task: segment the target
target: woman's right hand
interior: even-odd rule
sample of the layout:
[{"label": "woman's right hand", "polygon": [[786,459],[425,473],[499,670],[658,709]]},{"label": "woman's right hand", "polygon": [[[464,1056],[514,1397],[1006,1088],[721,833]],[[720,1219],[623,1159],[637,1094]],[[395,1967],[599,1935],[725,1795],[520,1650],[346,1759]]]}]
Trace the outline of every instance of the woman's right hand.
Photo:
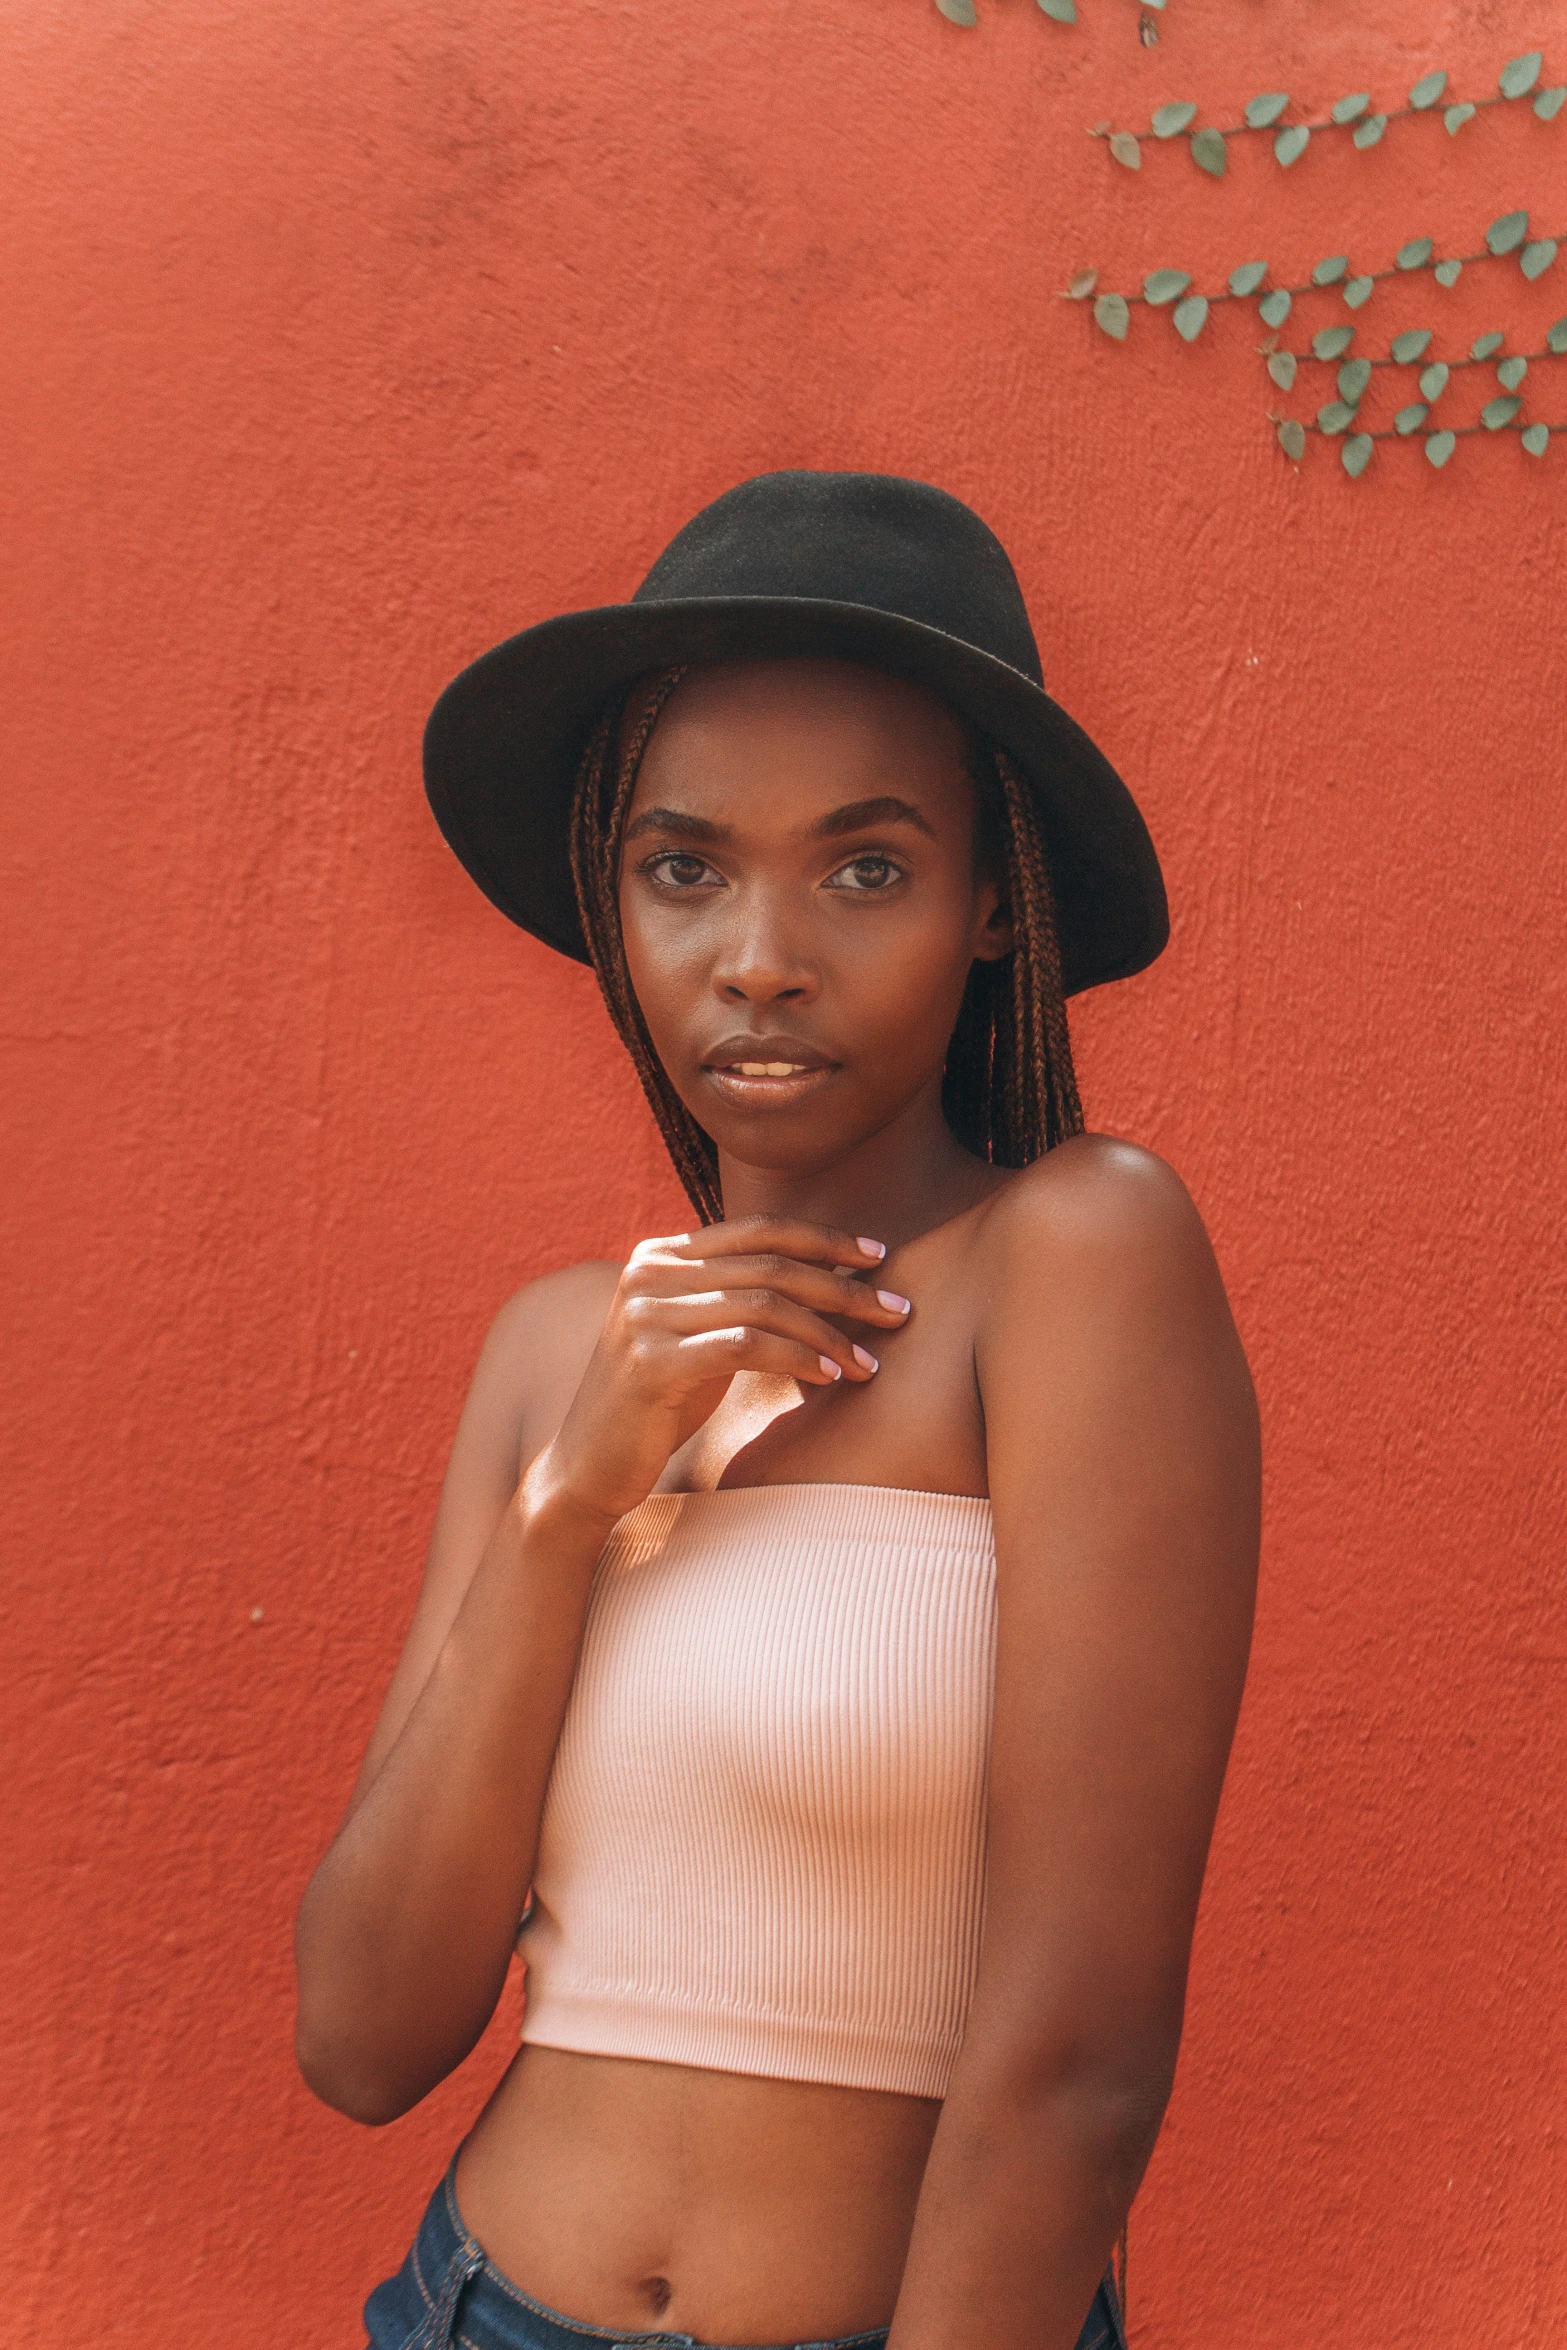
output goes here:
[{"label": "woman's right hand", "polygon": [[671,1457],[719,1405],[737,1371],[751,1371],[815,1386],[868,1382],[879,1367],[874,1353],[841,1334],[828,1316],[843,1317],[884,1331],[903,1327],[909,1303],[863,1279],[886,1255],[884,1245],[803,1220],[756,1215],[638,1244],[624,1269],[597,1345],[558,1433],[529,1470],[522,1489],[615,1520],[648,1497]]}]

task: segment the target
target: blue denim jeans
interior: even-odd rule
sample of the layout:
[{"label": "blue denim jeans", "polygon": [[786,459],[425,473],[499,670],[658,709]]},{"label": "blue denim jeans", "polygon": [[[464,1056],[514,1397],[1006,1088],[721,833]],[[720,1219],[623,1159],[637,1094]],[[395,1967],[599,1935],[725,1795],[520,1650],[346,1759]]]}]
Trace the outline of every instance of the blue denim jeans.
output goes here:
[{"label": "blue denim jeans", "polygon": [[[464,2225],[455,2199],[456,2154],[433,2195],[402,2267],[373,2290],[363,2307],[369,2350],[594,2350],[594,2345],[636,2346],[636,2350],[693,2350],[695,2337],[670,2331],[625,2331],[577,2322],[538,2303],[492,2265]],[[1107,2270],[1079,2336],[1077,2350],[1127,2350],[1114,2281]],[[779,2346],[779,2350],[883,2350],[886,2328],[814,2345]]]}]

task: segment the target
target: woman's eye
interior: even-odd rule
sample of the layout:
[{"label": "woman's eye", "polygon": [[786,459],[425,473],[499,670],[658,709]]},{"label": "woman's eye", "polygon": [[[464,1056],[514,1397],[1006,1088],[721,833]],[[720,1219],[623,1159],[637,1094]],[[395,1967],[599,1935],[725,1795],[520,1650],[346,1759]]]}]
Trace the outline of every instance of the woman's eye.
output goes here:
[{"label": "woman's eye", "polygon": [[705,877],[717,878],[706,861],[690,853],[665,852],[648,859],[642,870],[660,882],[678,888],[688,888],[701,885]]},{"label": "woman's eye", "polygon": [[875,853],[867,853],[850,861],[831,877],[829,886],[843,888],[855,894],[878,894],[904,877],[903,869],[889,857]]}]

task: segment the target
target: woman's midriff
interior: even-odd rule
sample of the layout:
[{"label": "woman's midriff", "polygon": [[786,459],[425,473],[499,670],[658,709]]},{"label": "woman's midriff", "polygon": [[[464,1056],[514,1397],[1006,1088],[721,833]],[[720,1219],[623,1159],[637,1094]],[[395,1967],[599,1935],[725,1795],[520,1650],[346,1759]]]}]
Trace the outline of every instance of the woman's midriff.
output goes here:
[{"label": "woman's midriff", "polygon": [[938,2100],[562,2051],[525,2043],[460,2150],[455,2189],[463,2221],[495,2267],[538,2302],[585,2323],[626,2330],[661,2330],[731,2345],[818,2341],[886,2326],[892,2315],[929,2148],[941,2108]]}]

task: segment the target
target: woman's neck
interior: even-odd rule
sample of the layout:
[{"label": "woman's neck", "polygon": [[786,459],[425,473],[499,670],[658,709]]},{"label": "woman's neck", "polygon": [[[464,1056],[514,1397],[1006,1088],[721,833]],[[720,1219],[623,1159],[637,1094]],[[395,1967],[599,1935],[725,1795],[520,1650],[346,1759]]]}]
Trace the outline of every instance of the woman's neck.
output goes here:
[{"label": "woman's neck", "polygon": [[720,1176],[726,1219],[759,1212],[795,1216],[882,1240],[891,1251],[967,1209],[1008,1179],[1009,1172],[976,1158],[958,1142],[942,1117],[938,1089],[914,1102],[894,1121],[828,1165],[786,1169],[757,1166],[720,1152]]}]

